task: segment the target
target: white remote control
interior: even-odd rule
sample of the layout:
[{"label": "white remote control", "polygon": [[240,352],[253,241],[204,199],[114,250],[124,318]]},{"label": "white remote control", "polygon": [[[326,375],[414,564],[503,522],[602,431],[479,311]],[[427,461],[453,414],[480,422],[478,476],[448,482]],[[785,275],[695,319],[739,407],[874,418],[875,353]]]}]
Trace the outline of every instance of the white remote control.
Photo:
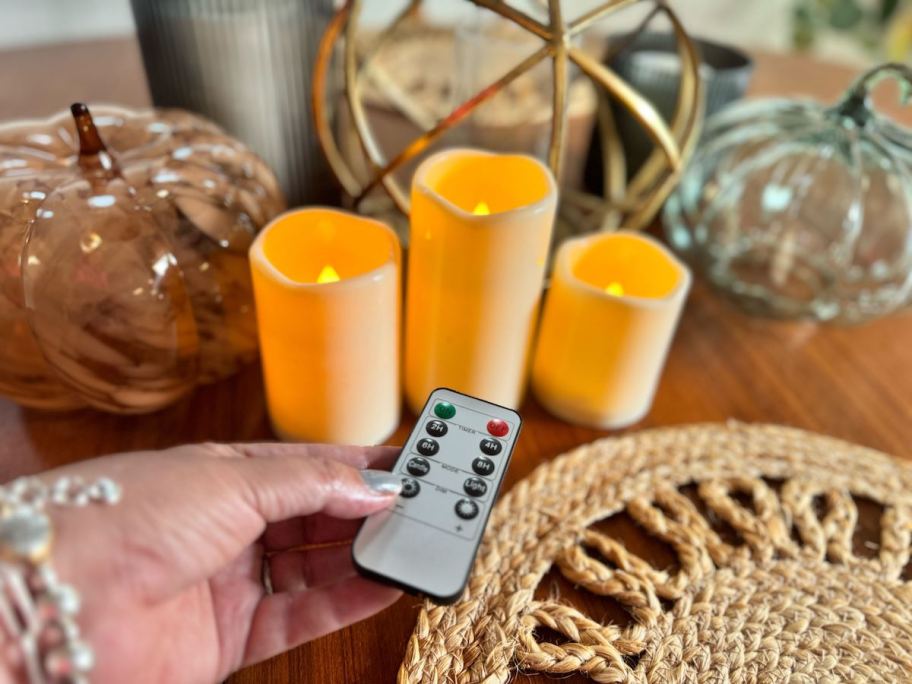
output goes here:
[{"label": "white remote control", "polygon": [[439,603],[451,603],[458,599],[466,584],[489,516],[495,501],[521,427],[521,419],[515,411],[447,389],[438,389],[432,392],[392,471],[402,476],[403,489],[394,507],[369,517],[354,540],[352,556],[356,567],[363,575],[429,598]]}]

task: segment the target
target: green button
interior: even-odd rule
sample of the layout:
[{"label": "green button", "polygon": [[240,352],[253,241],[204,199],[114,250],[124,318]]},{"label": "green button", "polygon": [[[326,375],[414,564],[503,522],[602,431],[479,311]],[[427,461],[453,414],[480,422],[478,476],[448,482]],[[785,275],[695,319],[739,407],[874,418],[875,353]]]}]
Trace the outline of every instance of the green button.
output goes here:
[{"label": "green button", "polygon": [[434,411],[436,416],[443,419],[450,419],[455,415],[456,409],[453,405],[447,402],[440,402],[435,405]]}]

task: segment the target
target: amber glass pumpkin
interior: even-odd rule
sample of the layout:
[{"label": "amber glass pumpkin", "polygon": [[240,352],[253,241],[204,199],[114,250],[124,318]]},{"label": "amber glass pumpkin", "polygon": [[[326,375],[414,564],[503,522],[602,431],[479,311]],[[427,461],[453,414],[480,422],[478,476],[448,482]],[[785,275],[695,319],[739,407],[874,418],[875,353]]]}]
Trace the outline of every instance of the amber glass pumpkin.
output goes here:
[{"label": "amber glass pumpkin", "polygon": [[18,122],[0,126],[0,392],[27,406],[62,410],[87,405],[118,413],[142,413],[162,408],[198,384],[225,376],[256,355],[256,331],[246,253],[258,229],[285,206],[274,175],[258,157],[214,125],[197,116],[178,110],[137,111],[99,106],[91,115],[85,105],[77,104],[68,111],[44,121]]}]

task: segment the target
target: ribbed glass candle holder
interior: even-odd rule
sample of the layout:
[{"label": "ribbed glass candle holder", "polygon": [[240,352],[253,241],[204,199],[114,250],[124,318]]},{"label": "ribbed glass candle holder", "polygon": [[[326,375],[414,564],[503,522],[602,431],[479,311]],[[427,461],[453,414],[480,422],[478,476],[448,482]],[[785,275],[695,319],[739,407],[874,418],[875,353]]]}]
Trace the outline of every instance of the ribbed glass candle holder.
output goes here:
[{"label": "ribbed glass candle holder", "polygon": [[333,12],[332,0],[131,0],[151,94],[155,106],[184,108],[207,116],[253,148],[274,170],[291,205],[330,201],[335,191],[314,131],[310,104],[311,82],[317,44]]}]

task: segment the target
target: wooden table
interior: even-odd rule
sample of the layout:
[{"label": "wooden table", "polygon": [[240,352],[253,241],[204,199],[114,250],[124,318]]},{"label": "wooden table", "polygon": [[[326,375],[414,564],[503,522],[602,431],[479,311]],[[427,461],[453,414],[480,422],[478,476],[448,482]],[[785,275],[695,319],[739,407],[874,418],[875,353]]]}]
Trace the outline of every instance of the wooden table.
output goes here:
[{"label": "wooden table", "polygon": [[[902,315],[854,328],[819,327],[808,323],[775,322],[746,316],[698,281],[688,304],[650,415],[636,428],[727,419],[781,423],[824,432],[908,458],[912,456],[912,316]],[[258,368],[252,367],[229,380],[206,387],[167,410],[146,417],[122,418],[86,412],[56,415],[25,410],[0,399],[0,477],[4,479],[107,452],[155,448],[202,440],[245,441],[270,438]],[[137,105],[148,104],[137,47],[132,39],[38,48],[0,54],[0,119],[49,114],[77,99]],[[393,681],[419,606],[407,596],[381,615],[238,674],[232,681],[242,684],[272,682],[368,683]],[[794,57],[761,56],[753,83],[753,95],[804,93],[832,101],[850,81],[854,71]],[[526,426],[505,486],[527,475],[534,467],[567,450],[607,434],[561,423],[529,399],[522,408]],[[408,415],[390,443],[401,443],[412,422]]]}]

